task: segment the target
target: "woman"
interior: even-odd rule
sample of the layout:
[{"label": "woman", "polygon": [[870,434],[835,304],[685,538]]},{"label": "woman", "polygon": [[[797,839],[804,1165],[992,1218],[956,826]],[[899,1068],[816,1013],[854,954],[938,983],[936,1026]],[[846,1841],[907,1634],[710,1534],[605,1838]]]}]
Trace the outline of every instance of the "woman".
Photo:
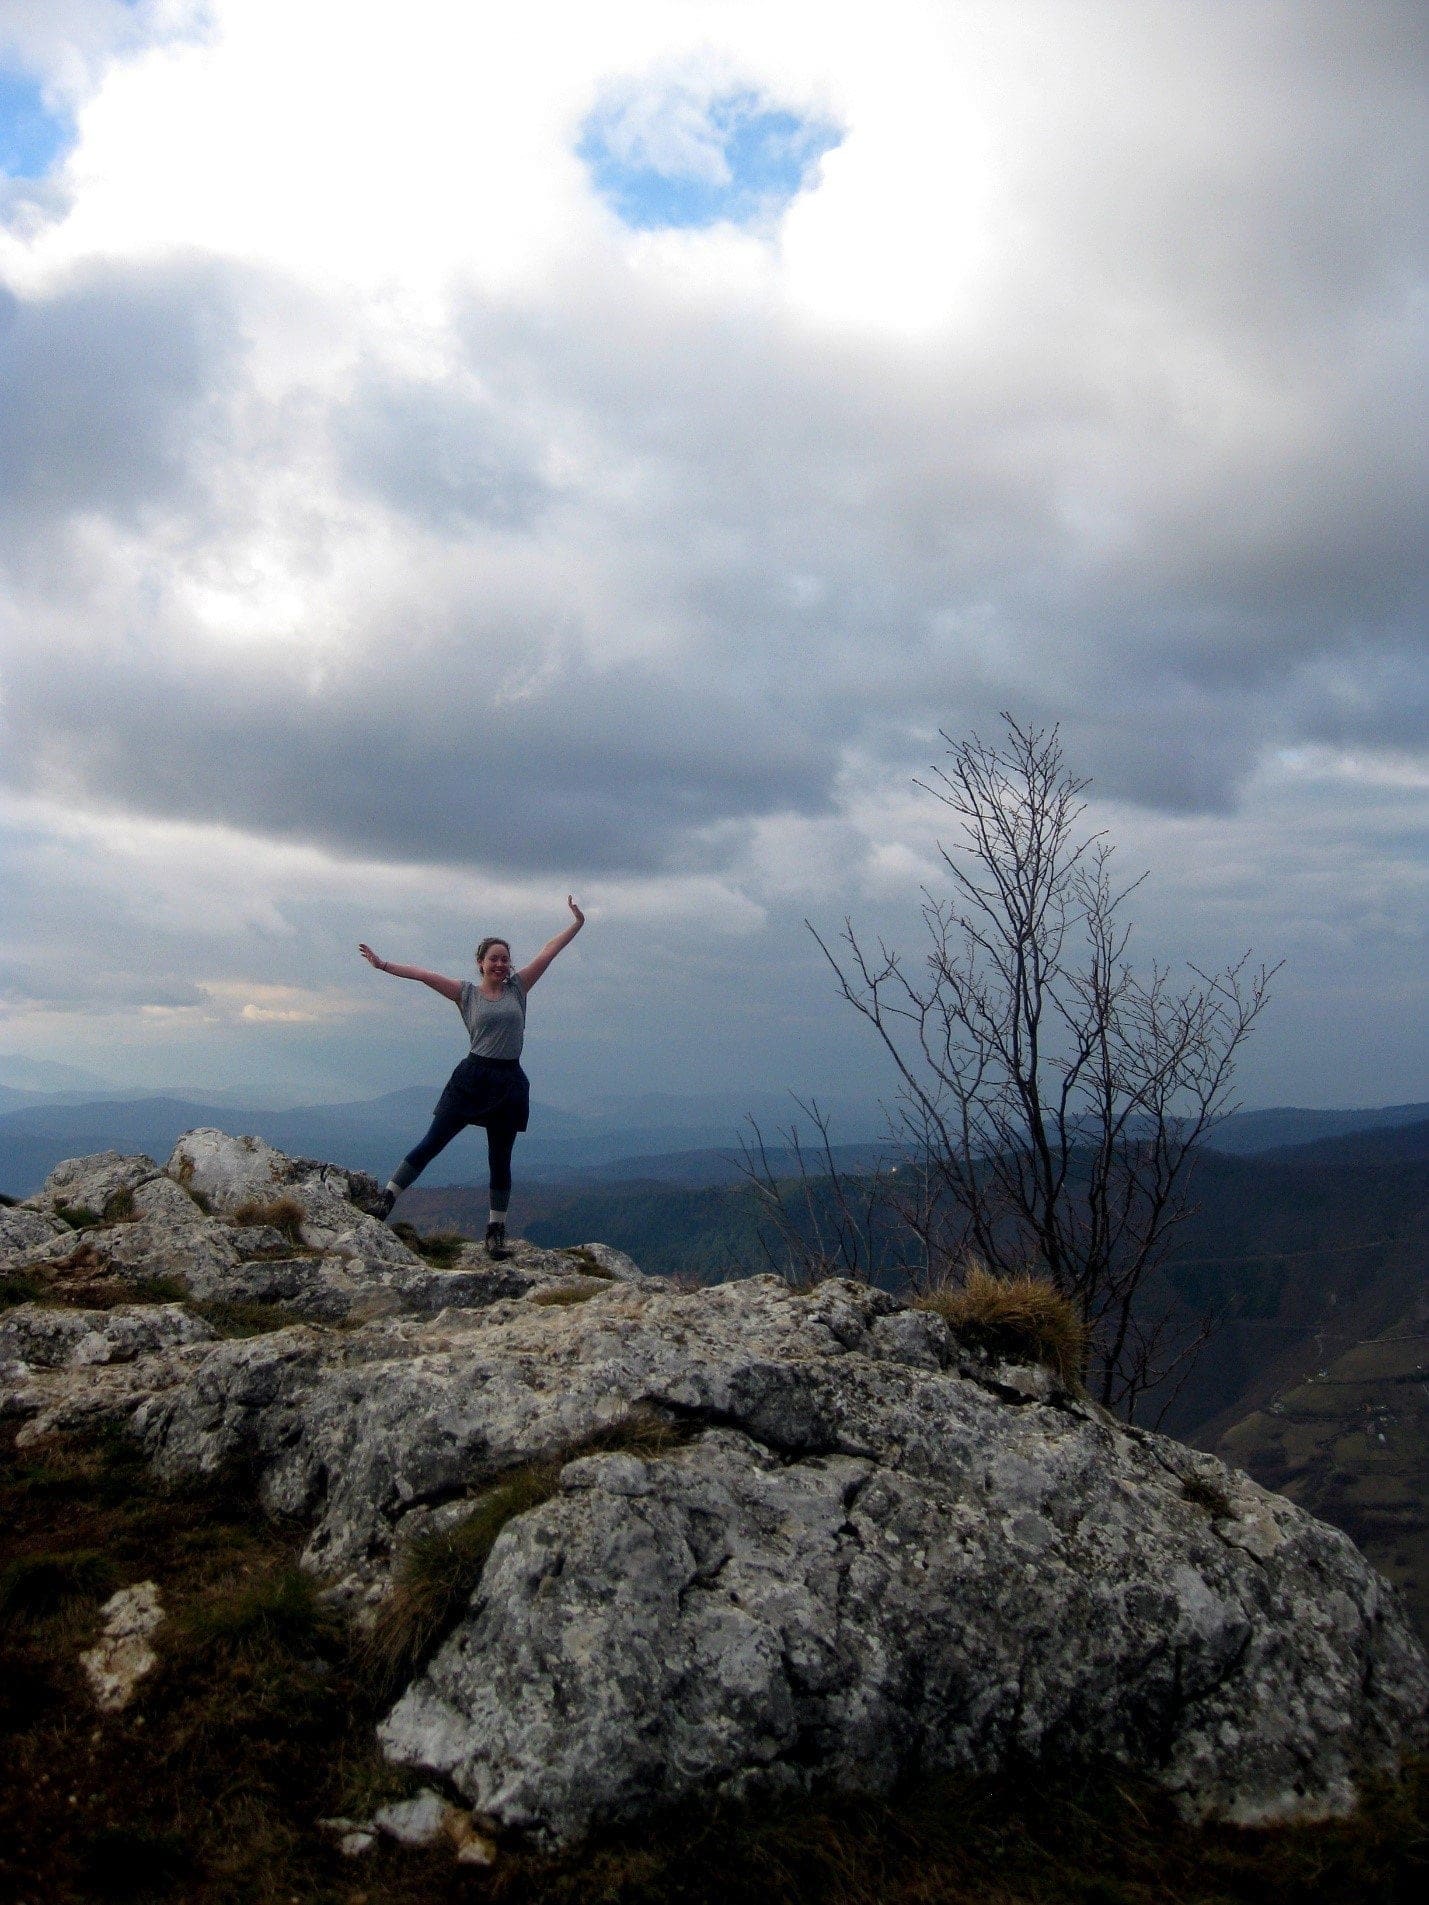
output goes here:
[{"label": "woman", "polygon": [[519,1063],[523,1043],[527,993],[584,924],[584,914],[571,896],[567,898],[573,922],[554,938],[519,972],[512,970],[509,942],[497,937],[484,938],[476,949],[479,986],[415,967],[384,962],[365,944],[359,944],[360,955],[381,972],[421,982],[457,1004],[470,1034],[470,1054],[455,1069],[436,1107],[433,1121],[425,1137],[399,1164],[382,1193],[375,1213],[385,1220],[399,1196],[464,1126],[480,1125],[486,1128],[490,1171],[490,1206],[484,1244],[489,1257],[507,1257],[505,1223],[511,1188],[511,1161],[516,1135],[528,1127],[530,1085]]}]

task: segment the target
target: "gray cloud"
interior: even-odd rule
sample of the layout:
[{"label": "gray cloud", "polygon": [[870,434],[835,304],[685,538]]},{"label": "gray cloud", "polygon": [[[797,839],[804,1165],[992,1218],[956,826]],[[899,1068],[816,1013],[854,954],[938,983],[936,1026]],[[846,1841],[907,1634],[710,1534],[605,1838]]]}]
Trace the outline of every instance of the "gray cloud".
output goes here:
[{"label": "gray cloud", "polygon": [[[634,872],[738,862],[748,824],[771,812],[828,813],[848,758],[881,760],[893,781],[921,761],[937,727],[992,723],[1000,706],[1062,723],[1069,751],[1107,793],[1177,813],[1230,810],[1267,747],[1317,741],[1399,749],[1419,741],[1425,596],[1423,234],[1422,17],[1416,8],[1051,7],[1036,17],[1048,80],[1014,128],[1004,193],[1019,218],[954,324],[922,342],[819,330],[778,308],[682,298],[614,254],[580,257],[540,306],[471,297],[459,315],[462,372],[419,383],[366,363],[340,392],[316,386],[286,416],[224,448],[226,405],[243,386],[241,271],[216,264],[93,272],[45,301],[13,304],[0,339],[0,490],[33,538],[51,538],[42,574],[13,538],[14,616],[51,629],[51,646],[6,663],[10,780],[157,815],[209,817],[354,853],[538,870]],[[405,573],[331,612],[346,646],[314,684],[308,633],[228,659],[188,644],[159,543],[135,586],[56,561],[77,511],[131,524],[160,502],[228,584],[226,541],[262,482],[287,480],[300,451],[333,485],[303,558],[320,570],[344,511],[409,550]]]},{"label": "gray cloud", "polygon": [[237,346],[230,286],[217,266],[193,260],[146,267],[110,265],[85,269],[48,297],[25,300],[0,292],[0,503],[10,516],[10,536],[56,527],[73,512],[91,510],[131,524],[155,500],[172,498],[199,459],[212,455],[219,405]]},{"label": "gray cloud", "polygon": [[435,384],[403,383],[371,371],[363,376],[335,419],[334,427],[345,473],[352,482],[378,496],[389,507],[443,532],[457,532],[481,523],[507,528],[528,527],[547,498],[548,486],[540,473],[537,452],[519,423],[466,391]]},{"label": "gray cloud", "polygon": [[291,687],[183,662],[126,673],[121,656],[91,660],[82,685],[62,665],[19,666],[9,678],[13,733],[6,772],[27,792],[66,782],[89,797],[156,815],[227,822],[280,836],[320,842],[346,854],[562,873],[644,871],[688,863],[685,834],[771,807],[823,808],[829,801],[832,764],[825,749],[729,691],[702,694],[634,668],[568,668],[556,684],[503,704],[491,694],[476,650],[469,662],[454,648],[450,673],[404,684],[398,667],[380,691],[301,694]]}]

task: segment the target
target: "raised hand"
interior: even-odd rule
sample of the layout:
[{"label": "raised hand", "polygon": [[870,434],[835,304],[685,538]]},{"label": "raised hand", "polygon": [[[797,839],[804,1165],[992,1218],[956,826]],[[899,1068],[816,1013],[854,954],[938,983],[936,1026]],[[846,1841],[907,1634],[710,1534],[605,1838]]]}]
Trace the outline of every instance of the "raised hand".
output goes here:
[{"label": "raised hand", "polygon": [[582,910],[572,895],[567,895],[567,905],[574,917],[575,925],[579,927],[584,924],[585,916]]},{"label": "raised hand", "polygon": [[359,943],[358,949],[361,956],[372,966],[381,970],[384,963],[366,943]]}]

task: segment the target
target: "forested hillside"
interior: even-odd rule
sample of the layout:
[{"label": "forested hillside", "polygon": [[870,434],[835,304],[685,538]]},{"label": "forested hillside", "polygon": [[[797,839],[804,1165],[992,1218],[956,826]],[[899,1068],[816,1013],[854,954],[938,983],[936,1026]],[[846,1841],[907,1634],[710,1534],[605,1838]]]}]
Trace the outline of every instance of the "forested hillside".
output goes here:
[{"label": "forested hillside", "polygon": [[1215,1447],[1220,1456],[1349,1533],[1384,1573],[1404,1590],[1421,1635],[1429,1638],[1429,1506],[1425,1497],[1429,1472],[1429,1300],[1422,1298],[1382,1334],[1356,1343],[1225,1431]]}]

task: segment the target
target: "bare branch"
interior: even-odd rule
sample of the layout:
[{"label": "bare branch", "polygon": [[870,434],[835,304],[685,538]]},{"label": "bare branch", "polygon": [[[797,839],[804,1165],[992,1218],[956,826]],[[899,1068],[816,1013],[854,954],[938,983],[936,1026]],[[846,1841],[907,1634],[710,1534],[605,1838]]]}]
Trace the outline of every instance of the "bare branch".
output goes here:
[{"label": "bare branch", "polygon": [[[900,1222],[917,1239],[926,1275],[972,1247],[995,1273],[1010,1274],[1032,1262],[1078,1304],[1092,1334],[1095,1380],[1101,1399],[1130,1417],[1147,1392],[1179,1380],[1210,1331],[1146,1309],[1152,1278],[1189,1210],[1189,1166],[1206,1133],[1233,1109],[1234,1061],[1264,1008],[1276,968],[1252,967],[1249,954],[1219,972],[1190,967],[1180,984],[1154,963],[1139,977],[1128,959],[1132,928],[1125,907],[1147,875],[1117,880],[1113,847],[1102,832],[1079,833],[1088,782],[1066,768],[1057,730],[1023,726],[1007,715],[1000,744],[944,737],[948,758],[918,784],[957,816],[960,837],[940,850],[952,884],[950,896],[923,895],[928,952],[911,968],[881,941],[866,949],[847,918],[833,947],[809,924],[846,1000],[872,1027],[894,1067],[899,1091],[893,1126],[917,1166],[895,1193]],[[856,1226],[835,1193],[828,1247],[838,1261],[853,1260]],[[827,1130],[814,1118],[832,1176]]]}]

